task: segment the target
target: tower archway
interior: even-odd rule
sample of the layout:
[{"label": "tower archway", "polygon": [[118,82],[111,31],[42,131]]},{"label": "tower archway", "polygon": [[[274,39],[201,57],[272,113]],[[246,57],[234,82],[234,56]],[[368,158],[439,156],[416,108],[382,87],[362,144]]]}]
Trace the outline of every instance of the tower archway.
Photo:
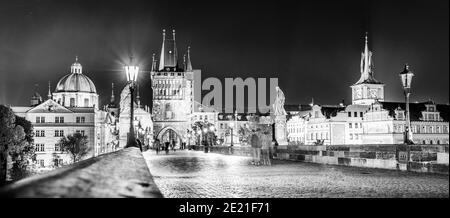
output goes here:
[{"label": "tower archway", "polygon": [[179,146],[183,141],[182,135],[174,128],[172,127],[166,127],[162,129],[161,130],[157,135],[157,137],[160,141],[162,143],[175,141],[177,146]]}]

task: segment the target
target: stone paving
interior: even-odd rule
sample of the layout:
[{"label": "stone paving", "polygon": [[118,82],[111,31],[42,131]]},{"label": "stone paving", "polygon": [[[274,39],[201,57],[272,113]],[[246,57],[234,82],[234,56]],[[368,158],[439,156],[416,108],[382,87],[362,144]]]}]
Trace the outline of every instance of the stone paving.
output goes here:
[{"label": "stone paving", "polygon": [[312,198],[329,197],[333,198],[360,197],[449,197],[449,175],[438,175],[411,173],[386,170],[315,164],[284,161],[275,161],[272,166],[251,166],[249,157],[232,156],[210,153],[206,154],[199,151],[180,151],[172,152],[168,155],[162,154],[156,155],[154,151],[146,151],[144,156],[157,185],[165,197],[174,198],[211,198],[215,197],[222,198],[262,198],[266,197],[287,198]]}]

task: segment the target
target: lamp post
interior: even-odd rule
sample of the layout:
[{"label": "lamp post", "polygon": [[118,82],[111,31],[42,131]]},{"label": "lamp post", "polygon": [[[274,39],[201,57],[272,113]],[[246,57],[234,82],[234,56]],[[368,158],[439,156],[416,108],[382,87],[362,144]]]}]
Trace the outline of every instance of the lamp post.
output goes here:
[{"label": "lamp post", "polygon": [[405,64],[404,70],[400,73],[400,77],[404,91],[405,99],[406,126],[405,129],[404,144],[406,145],[407,149],[407,170],[409,170],[410,154],[410,146],[412,143],[412,135],[410,119],[409,106],[409,101],[412,78],[415,75],[410,70],[408,64]]},{"label": "lamp post", "polygon": [[233,140],[233,136],[234,134],[233,133],[234,123],[230,123],[230,125],[229,125],[231,129],[231,141],[230,146],[232,147],[234,144]]},{"label": "lamp post", "polygon": [[129,85],[130,95],[130,124],[129,135],[126,146],[124,147],[138,147],[135,137],[133,121],[134,119],[134,90],[139,72],[139,67],[134,65],[133,66],[133,61],[131,56],[129,65],[124,66],[124,69],[127,77],[127,81]]}]

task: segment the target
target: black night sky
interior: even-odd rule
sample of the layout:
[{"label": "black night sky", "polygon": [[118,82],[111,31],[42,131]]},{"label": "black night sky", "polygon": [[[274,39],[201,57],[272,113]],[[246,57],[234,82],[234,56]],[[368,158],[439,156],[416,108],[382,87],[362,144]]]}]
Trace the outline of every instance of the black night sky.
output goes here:
[{"label": "black night sky", "polygon": [[[45,99],[47,91],[47,82],[51,80],[52,90],[60,78],[69,72],[69,68],[78,54],[84,73],[94,81],[102,104],[108,103],[111,82],[116,82],[116,96],[125,82],[125,76],[121,69],[121,65],[131,53],[140,61],[145,70],[149,70],[152,52],[159,56],[162,38],[162,29],[176,29],[180,63],[187,46],[191,46],[192,63],[195,69],[201,69],[203,78],[210,77],[278,77],[280,86],[285,92],[288,104],[309,103],[312,97],[318,104],[338,104],[344,97],[348,104],[351,99],[351,91],[349,87],[359,79],[360,54],[363,49],[364,33],[368,30],[370,47],[374,55],[375,77],[386,84],[385,93],[387,101],[403,101],[399,75],[405,63],[409,63],[414,73],[412,101],[424,101],[430,98],[439,103],[449,103],[449,0],[380,0],[366,1],[362,0],[318,1],[211,1],[186,0],[156,1],[92,1],[0,0],[0,104],[6,104],[28,106],[29,100],[35,89],[34,84],[39,84],[39,91]],[[141,93],[144,103],[150,102],[150,95],[146,94],[150,89],[148,73],[144,72],[140,74]]]}]

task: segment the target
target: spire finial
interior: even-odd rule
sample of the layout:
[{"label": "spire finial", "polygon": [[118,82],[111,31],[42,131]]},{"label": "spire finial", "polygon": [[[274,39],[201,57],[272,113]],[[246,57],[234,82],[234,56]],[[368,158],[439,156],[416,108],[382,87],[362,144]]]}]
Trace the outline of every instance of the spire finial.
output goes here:
[{"label": "spire finial", "polygon": [[407,62],[405,65],[405,70],[409,70],[409,64]]},{"label": "spire finial", "polygon": [[48,97],[47,95],[48,99],[51,99],[52,98],[51,89],[51,83],[52,82],[48,81]]},{"label": "spire finial", "polygon": [[367,45],[368,41],[368,33],[366,30],[365,35],[365,42]]},{"label": "spire finial", "polygon": [[156,66],[155,53],[153,53],[152,56],[152,65],[151,69],[152,71],[156,71]]},{"label": "spire finial", "polygon": [[186,62],[186,54],[184,54],[183,57],[183,67],[186,72],[187,67]]},{"label": "spire finial", "polygon": [[176,34],[175,29],[172,30],[173,36],[173,40],[175,40],[175,36]]},{"label": "spire finial", "polygon": [[110,103],[114,103],[115,99],[114,90],[114,84],[113,82],[111,87],[112,87],[111,97],[110,101],[112,102]]},{"label": "spire finial", "polygon": [[163,30],[163,39],[165,39],[166,34],[166,30],[164,28]]},{"label": "spire finial", "polygon": [[75,56],[76,61],[74,62],[78,62],[78,55]]},{"label": "spire finial", "polygon": [[190,46],[187,47],[187,52],[186,67],[186,71],[191,71],[193,70],[190,56]]}]

